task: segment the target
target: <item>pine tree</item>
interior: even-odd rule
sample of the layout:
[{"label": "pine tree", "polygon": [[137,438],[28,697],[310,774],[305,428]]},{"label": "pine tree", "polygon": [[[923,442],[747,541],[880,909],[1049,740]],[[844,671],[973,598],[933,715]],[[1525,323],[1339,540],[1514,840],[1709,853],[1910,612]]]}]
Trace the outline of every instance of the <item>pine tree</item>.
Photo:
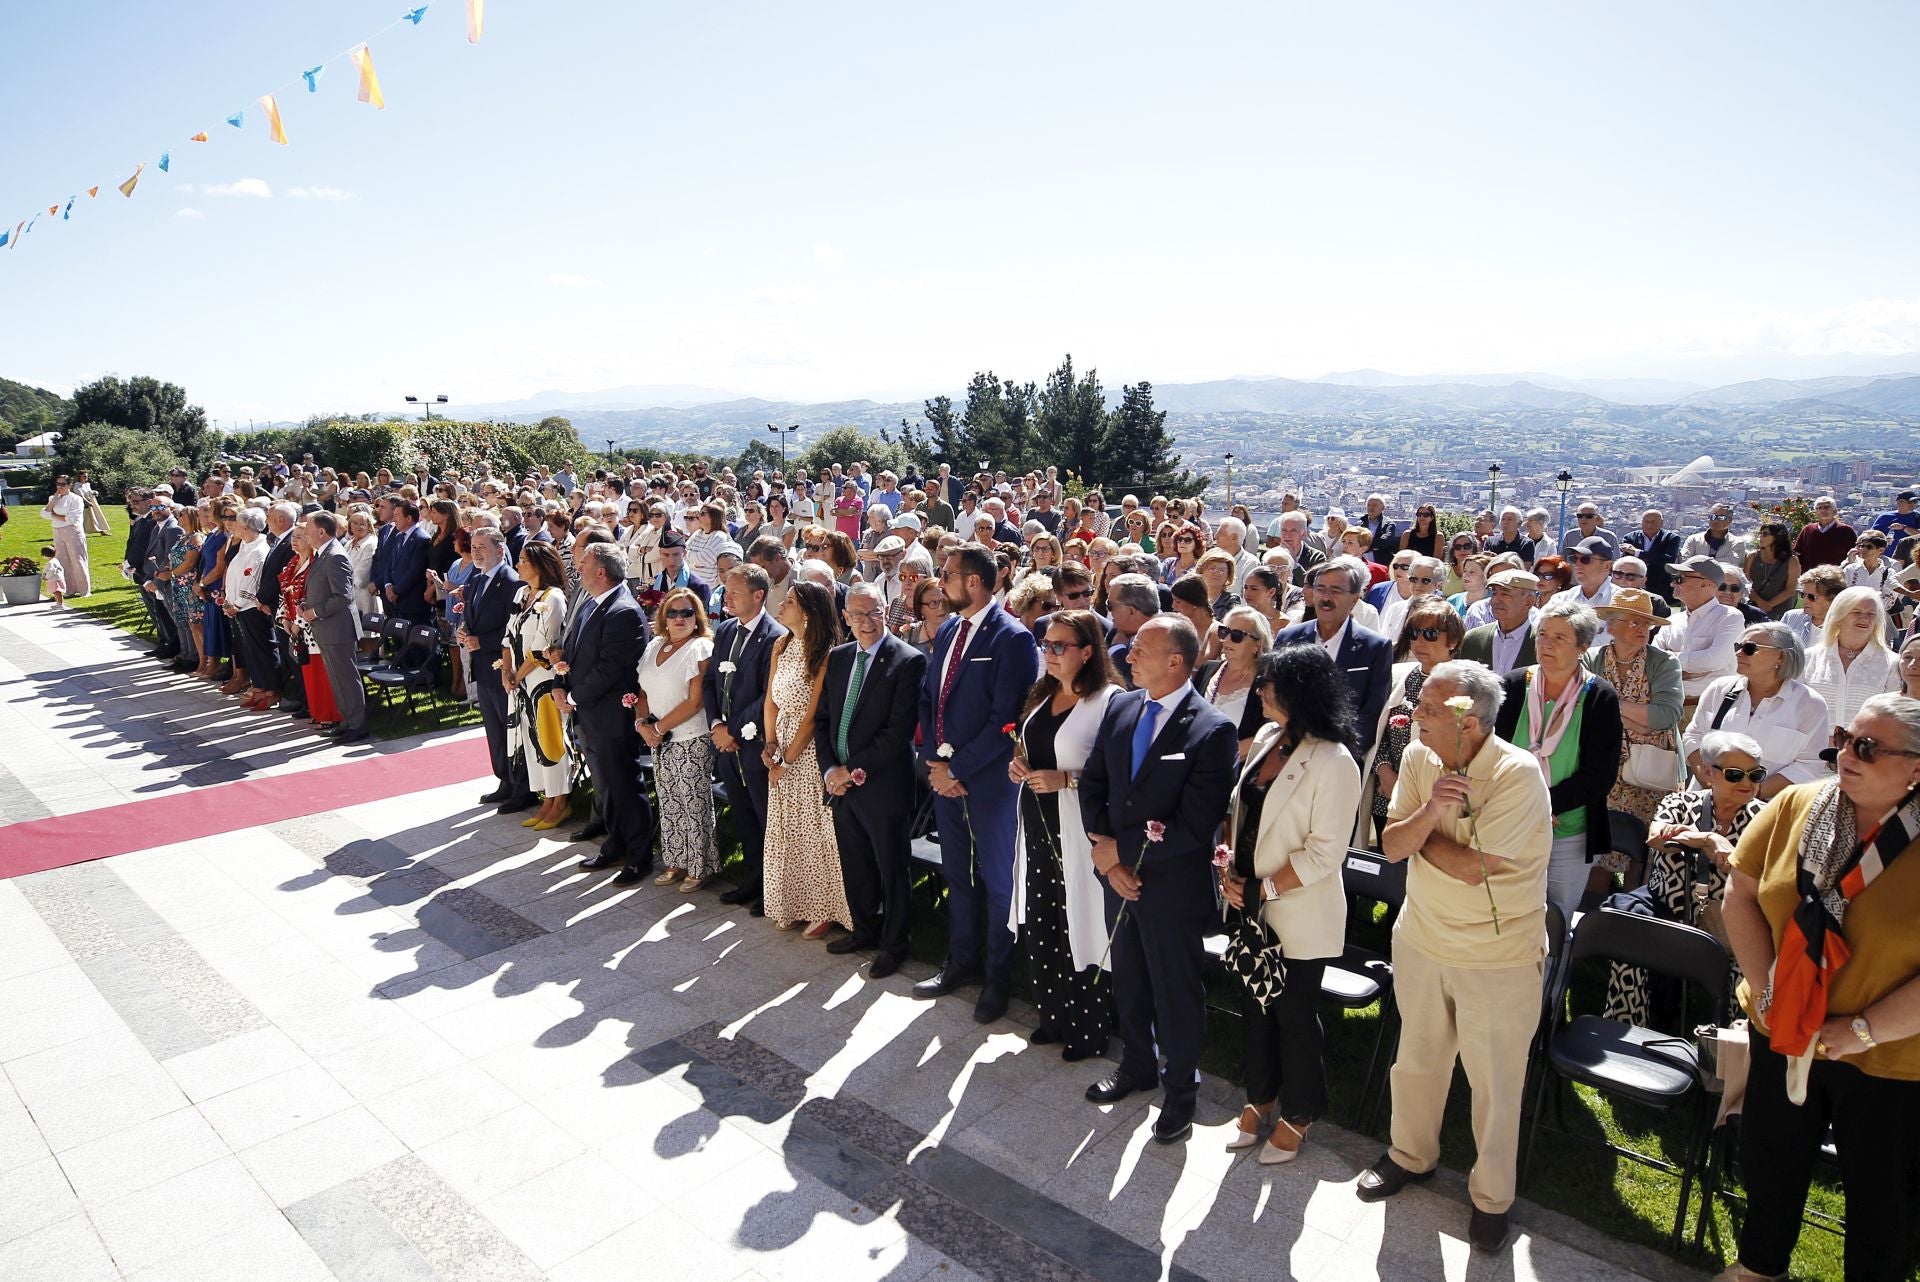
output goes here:
[{"label": "pine tree", "polygon": [[1048,379],[1039,396],[1036,423],[1039,446],[1049,463],[1059,466],[1063,475],[1069,473],[1087,478],[1099,464],[1100,445],[1107,428],[1107,408],[1096,370],[1090,370],[1076,380],[1070,353]]},{"label": "pine tree", "polygon": [[931,453],[934,461],[948,463],[956,474],[970,472],[978,456],[959,421],[955,417],[952,398],[942,395],[923,402],[926,419],[929,425]]},{"label": "pine tree", "polygon": [[1034,418],[1037,389],[1033,383],[1018,384],[1011,380],[1001,380],[993,371],[977,372],[968,385],[966,406],[962,420],[967,445],[971,447],[973,457],[963,457],[956,462],[955,471],[970,472],[983,460],[992,468],[1013,472],[1028,469],[1037,451]]},{"label": "pine tree", "polygon": [[1111,498],[1115,492],[1136,492],[1144,502],[1152,493],[1181,498],[1203,492],[1209,480],[1180,468],[1180,458],[1165,426],[1166,412],[1154,409],[1151,383],[1144,381],[1123,388],[1121,404],[1106,417],[1105,431],[1100,440],[1096,462],[1084,475],[1089,485],[1105,485]]}]

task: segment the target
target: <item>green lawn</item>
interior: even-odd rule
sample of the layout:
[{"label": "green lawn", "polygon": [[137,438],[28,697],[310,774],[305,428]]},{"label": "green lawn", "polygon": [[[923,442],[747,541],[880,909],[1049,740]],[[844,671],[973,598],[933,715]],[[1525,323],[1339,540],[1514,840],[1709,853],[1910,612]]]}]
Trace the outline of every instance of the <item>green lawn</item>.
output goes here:
[{"label": "green lawn", "polygon": [[[127,535],[127,520],[123,507],[107,508],[112,534],[88,538],[89,560],[93,590],[90,596],[69,602],[76,609],[150,641],[154,630],[136,587],[121,576],[119,566]],[[438,728],[480,723],[477,707],[447,699],[446,679],[443,672],[439,713],[432,711],[423,698],[416,696],[415,710],[409,713],[398,700],[390,711],[376,698],[370,697],[370,728],[374,737],[382,739],[403,737]],[[39,550],[51,542],[51,524],[38,508],[13,507],[10,521],[0,529],[0,557],[20,555],[40,561]]]},{"label": "green lawn", "polygon": [[[1543,1130],[1525,1196],[1620,1239],[1662,1248],[1679,1198],[1677,1177]],[[1612,1105],[1583,1088],[1573,1088],[1567,1100],[1567,1118],[1574,1132],[1673,1157],[1685,1140],[1682,1122],[1628,1105]],[[1371,1012],[1346,1014],[1327,1008],[1327,1053],[1333,1121],[1351,1127],[1378,1017]],[[78,608],[143,636],[152,634],[136,591],[120,577],[117,566],[125,538],[124,512],[110,511],[115,534],[90,539],[95,593]],[[1206,1071],[1231,1080],[1238,1076],[1241,1030],[1234,995],[1221,980],[1212,991]],[[1794,1262],[1796,1279],[1841,1279],[1842,1239],[1836,1234],[1808,1226],[1803,1232]],[[413,714],[383,711],[374,704],[373,731],[382,738],[416,733],[434,726],[476,723],[477,711],[463,703],[444,705],[444,719],[439,721],[423,705]],[[1462,1171],[1472,1163],[1467,1084],[1458,1077],[1443,1132],[1443,1160]],[[35,510],[13,509],[13,520],[0,531],[0,555],[37,555],[50,536],[46,520]],[[923,892],[917,896],[913,955],[936,963],[945,952],[945,921]],[[1707,1257],[1696,1256],[1689,1246],[1682,1258],[1706,1270],[1731,1254],[1739,1219],[1724,1203],[1715,1208]],[[1834,1178],[1824,1171],[1817,1179],[1809,1207],[1838,1217],[1844,1207]],[[1597,1010],[1604,971],[1577,974],[1574,989],[1576,1009]],[[723,848],[733,844],[723,815]],[[1386,949],[1383,925],[1374,944]]]}]

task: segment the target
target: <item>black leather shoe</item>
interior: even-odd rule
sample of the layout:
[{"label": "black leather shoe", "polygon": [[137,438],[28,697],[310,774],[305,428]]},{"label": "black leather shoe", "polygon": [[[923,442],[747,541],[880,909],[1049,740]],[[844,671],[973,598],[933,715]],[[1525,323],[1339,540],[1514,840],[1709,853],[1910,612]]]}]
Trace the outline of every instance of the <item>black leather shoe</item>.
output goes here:
[{"label": "black leather shoe", "polygon": [[758,888],[742,885],[728,890],[717,896],[723,904],[736,906],[748,904],[761,898],[761,892]]},{"label": "black leather shoe", "polygon": [[505,815],[523,812],[534,807],[537,803],[537,799],[529,795],[524,797],[506,799],[497,807],[496,814]]},{"label": "black leather shoe", "polygon": [[1058,1043],[1060,1039],[1059,1035],[1048,1025],[1042,1024],[1035,1028],[1029,1036],[1029,1043],[1035,1045],[1049,1045]]},{"label": "black leather shoe", "polygon": [[984,986],[973,1013],[974,1021],[981,1024],[992,1024],[1006,1015],[1009,1003],[1009,984],[1005,981],[990,981]]},{"label": "black leather shoe", "polygon": [[484,805],[495,805],[507,800],[510,794],[506,787],[500,787],[480,797],[477,804]]},{"label": "black leather shoe", "polygon": [[868,967],[869,977],[873,979],[883,979],[897,972],[901,964],[901,958],[892,954],[882,952],[875,957]]},{"label": "black leather shoe", "polygon": [[843,955],[872,948],[874,945],[872,940],[858,935],[850,933],[835,939],[826,945],[826,951],[834,955]]},{"label": "black leather shoe", "polygon": [[1507,1213],[1490,1213],[1474,1207],[1470,1215],[1468,1233],[1469,1240],[1474,1247],[1484,1251],[1497,1252],[1505,1246],[1509,1233],[1509,1218]]},{"label": "black leather shoe", "polygon": [[568,841],[574,843],[591,841],[608,835],[608,830],[604,825],[594,821],[568,835]]},{"label": "black leather shoe", "polygon": [[748,906],[749,915],[756,918],[761,918],[765,916],[765,907],[764,900],[756,897]]},{"label": "black leather shoe", "polygon": [[1383,1154],[1374,1165],[1360,1175],[1355,1194],[1364,1202],[1376,1202],[1397,1194],[1409,1184],[1430,1180],[1434,1172],[1412,1172],[1400,1167],[1387,1155]]},{"label": "black leather shoe", "polygon": [[651,871],[650,867],[628,865],[612,880],[612,884],[619,886],[627,886],[637,884],[648,877]]},{"label": "black leather shoe", "polygon": [[182,674],[195,671],[198,663],[184,659],[176,659],[168,666],[176,673]]},{"label": "black leather shoe", "polygon": [[978,970],[963,971],[948,965],[944,965],[935,976],[914,985],[912,995],[917,998],[930,999],[946,995],[964,986],[979,982],[984,974]]},{"label": "black leather shoe", "polygon": [[1117,1070],[1086,1089],[1085,1096],[1089,1101],[1097,1103],[1114,1103],[1138,1091],[1153,1089],[1158,1083],[1138,1080],[1121,1070]]},{"label": "black leather shoe", "polygon": [[356,730],[343,730],[333,735],[334,742],[344,744],[362,742],[370,737],[368,729],[363,728]]},{"label": "black leather shoe", "polygon": [[1167,1102],[1153,1124],[1153,1139],[1161,1144],[1172,1144],[1184,1141],[1192,1134],[1195,1109],[1195,1101],[1190,1099],[1177,1103]]},{"label": "black leather shoe", "polygon": [[617,856],[602,852],[582,860],[579,866],[583,871],[599,871],[622,864],[623,860]]}]

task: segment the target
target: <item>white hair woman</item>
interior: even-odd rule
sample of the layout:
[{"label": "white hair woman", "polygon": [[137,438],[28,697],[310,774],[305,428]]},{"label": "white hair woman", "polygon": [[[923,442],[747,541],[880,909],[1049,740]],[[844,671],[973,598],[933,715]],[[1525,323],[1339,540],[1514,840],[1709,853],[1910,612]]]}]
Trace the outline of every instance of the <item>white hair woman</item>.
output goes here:
[{"label": "white hair woman", "polygon": [[1827,773],[1819,754],[1829,742],[1832,726],[1824,699],[1800,679],[1806,667],[1805,655],[1795,634],[1784,623],[1764,622],[1747,627],[1735,647],[1736,674],[1715,679],[1705,687],[1682,739],[1682,751],[1692,777],[1706,783],[1699,749],[1708,731],[1722,729],[1749,734],[1763,749],[1762,763],[1769,773],[1760,794],[1766,800],[1793,784],[1817,780]]},{"label": "white hair woman", "polygon": [[1884,600],[1874,588],[1859,586],[1846,588],[1834,599],[1815,644],[1809,648],[1805,682],[1826,701],[1834,727],[1848,725],[1867,698],[1874,694],[1901,690],[1897,656],[1888,645],[1888,623]]}]

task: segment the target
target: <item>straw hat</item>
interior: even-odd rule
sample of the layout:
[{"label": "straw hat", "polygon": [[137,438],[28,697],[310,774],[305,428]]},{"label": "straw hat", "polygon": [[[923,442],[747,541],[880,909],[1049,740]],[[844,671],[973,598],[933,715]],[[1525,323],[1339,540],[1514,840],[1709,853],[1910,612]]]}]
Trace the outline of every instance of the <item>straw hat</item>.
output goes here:
[{"label": "straw hat", "polygon": [[1615,590],[1609,604],[1600,607],[1595,611],[1602,619],[1608,622],[1631,620],[1643,621],[1654,627],[1662,626],[1668,621],[1655,613],[1652,606],[1652,596],[1644,590],[1632,588]]}]

